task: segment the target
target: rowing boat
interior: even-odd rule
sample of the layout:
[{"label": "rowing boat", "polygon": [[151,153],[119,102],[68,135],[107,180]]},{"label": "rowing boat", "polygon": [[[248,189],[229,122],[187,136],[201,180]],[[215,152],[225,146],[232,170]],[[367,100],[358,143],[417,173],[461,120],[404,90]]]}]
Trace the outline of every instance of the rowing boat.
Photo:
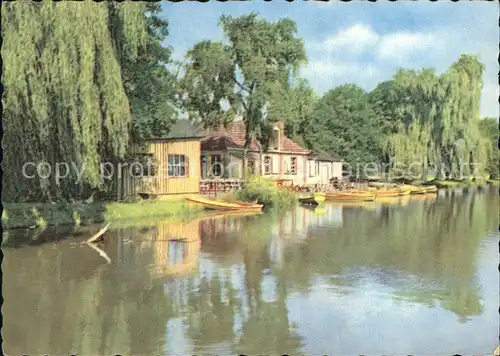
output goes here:
[{"label": "rowing boat", "polygon": [[380,197],[384,197],[388,198],[395,197],[399,197],[400,195],[401,190],[397,189],[380,189],[375,192],[377,198]]},{"label": "rowing boat", "polygon": [[253,203],[249,203],[238,201],[229,202],[225,201],[208,198],[198,197],[190,197],[185,200],[202,205],[206,209],[210,210],[245,211],[261,211],[264,205]]},{"label": "rowing boat", "polygon": [[298,199],[301,204],[306,205],[311,205],[316,206],[320,204],[314,199],[315,198],[311,196],[309,197],[299,197]]},{"label": "rowing boat", "polygon": [[432,185],[430,186],[425,186],[421,188],[425,191],[425,194],[433,193],[437,193],[438,189],[437,186]]},{"label": "rowing boat", "polygon": [[326,200],[347,201],[351,202],[352,201],[374,201],[376,197],[377,196],[373,193],[369,192],[338,192],[334,193],[327,193],[325,196]]},{"label": "rowing boat", "polygon": [[411,194],[411,190],[406,189],[402,188],[400,189],[399,190],[399,196],[409,196]]},{"label": "rowing boat", "polygon": [[324,202],[325,200],[325,193],[319,192],[317,192],[312,195],[299,197],[298,199],[301,204],[308,205],[318,205]]}]

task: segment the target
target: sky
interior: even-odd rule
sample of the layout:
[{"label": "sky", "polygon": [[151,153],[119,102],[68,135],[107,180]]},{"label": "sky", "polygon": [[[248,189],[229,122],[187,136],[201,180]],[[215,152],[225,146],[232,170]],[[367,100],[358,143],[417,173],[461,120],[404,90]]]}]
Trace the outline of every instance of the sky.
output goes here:
[{"label": "sky", "polygon": [[298,1],[291,3],[282,0],[264,1],[256,0],[247,2],[171,2],[162,3],[163,15],[169,22],[169,35],[165,44],[173,48],[175,59],[182,60],[187,50],[201,40],[224,40],[224,35],[218,24],[221,15],[239,16],[254,12],[271,22],[287,17],[295,21],[298,28],[297,36],[304,40],[308,63],[301,68],[301,75],[309,80],[312,87],[320,94],[345,83],[354,83],[367,90],[373,90],[379,82],[391,79],[398,68],[434,68],[441,74],[463,53],[476,55],[485,66],[483,81],[484,85],[481,101],[481,116],[499,117],[498,56],[499,30],[498,26],[499,8],[497,2],[450,2],[446,1],[430,2],[426,1],[408,2],[334,2]]}]

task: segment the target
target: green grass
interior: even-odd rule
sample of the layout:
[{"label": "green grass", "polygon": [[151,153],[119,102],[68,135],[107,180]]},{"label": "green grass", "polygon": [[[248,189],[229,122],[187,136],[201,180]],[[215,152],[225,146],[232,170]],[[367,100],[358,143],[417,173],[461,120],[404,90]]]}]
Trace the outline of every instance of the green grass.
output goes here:
[{"label": "green grass", "polygon": [[96,202],[89,204],[60,204],[40,203],[30,204],[26,203],[14,204],[5,203],[2,215],[2,225],[4,229],[30,228],[42,230],[49,226],[53,227],[64,226],[77,226],[108,221],[118,221],[135,224],[142,219],[186,218],[201,212],[202,208],[198,206],[188,204],[183,198],[174,200],[142,201],[131,203],[105,202]]},{"label": "green grass", "polygon": [[135,203],[110,203],[106,205],[105,221],[134,220],[146,219],[165,218],[184,218],[196,215],[204,209],[201,206],[190,204],[183,199],[178,199],[174,200],[159,200],[143,201]]}]

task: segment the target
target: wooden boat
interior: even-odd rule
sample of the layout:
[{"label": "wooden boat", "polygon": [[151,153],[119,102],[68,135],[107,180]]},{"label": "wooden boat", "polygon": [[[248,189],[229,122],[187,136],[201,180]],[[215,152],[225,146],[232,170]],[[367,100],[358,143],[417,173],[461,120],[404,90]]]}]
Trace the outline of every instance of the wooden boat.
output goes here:
[{"label": "wooden boat", "polygon": [[312,196],[308,197],[302,197],[298,198],[299,202],[304,205],[310,205],[315,206],[319,205],[319,202],[315,200],[316,199]]},{"label": "wooden boat", "polygon": [[375,193],[367,192],[337,192],[333,193],[327,193],[325,196],[326,200],[346,201],[350,202],[355,201],[361,202],[362,201],[373,201],[377,198],[376,197]]},{"label": "wooden boat", "polygon": [[411,194],[411,190],[406,189],[402,188],[400,188],[399,191],[399,196],[409,196]]},{"label": "wooden boat", "polygon": [[299,197],[298,199],[301,204],[308,205],[317,205],[323,203],[325,200],[325,193],[319,192],[317,192],[312,195],[304,196]]},{"label": "wooden boat", "polygon": [[422,187],[409,185],[405,185],[400,189],[405,192],[409,192],[410,195],[421,194],[425,194],[425,189]]},{"label": "wooden boat", "polygon": [[375,192],[377,198],[380,197],[388,197],[386,198],[393,197],[399,197],[401,191],[398,189],[380,189]]},{"label": "wooden boat", "polygon": [[438,189],[437,186],[432,185],[430,186],[425,186],[421,188],[425,191],[425,194],[432,193],[437,193]]},{"label": "wooden boat", "polygon": [[238,201],[229,202],[225,201],[207,198],[199,197],[190,197],[185,200],[202,205],[203,205],[205,209],[212,210],[221,210],[232,211],[236,210],[241,211],[261,211],[264,205],[253,203],[249,203]]}]

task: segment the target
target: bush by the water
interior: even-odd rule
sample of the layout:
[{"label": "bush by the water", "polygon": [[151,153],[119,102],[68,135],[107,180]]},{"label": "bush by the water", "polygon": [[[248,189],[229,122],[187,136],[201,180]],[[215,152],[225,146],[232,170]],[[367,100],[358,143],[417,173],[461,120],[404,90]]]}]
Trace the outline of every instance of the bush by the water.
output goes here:
[{"label": "bush by the water", "polygon": [[278,188],[274,182],[259,176],[255,176],[246,181],[242,189],[235,192],[235,196],[237,200],[246,201],[258,201],[259,204],[263,204],[266,208],[270,207],[275,208],[285,208],[293,206],[296,203],[297,199],[294,193],[287,190]]}]

